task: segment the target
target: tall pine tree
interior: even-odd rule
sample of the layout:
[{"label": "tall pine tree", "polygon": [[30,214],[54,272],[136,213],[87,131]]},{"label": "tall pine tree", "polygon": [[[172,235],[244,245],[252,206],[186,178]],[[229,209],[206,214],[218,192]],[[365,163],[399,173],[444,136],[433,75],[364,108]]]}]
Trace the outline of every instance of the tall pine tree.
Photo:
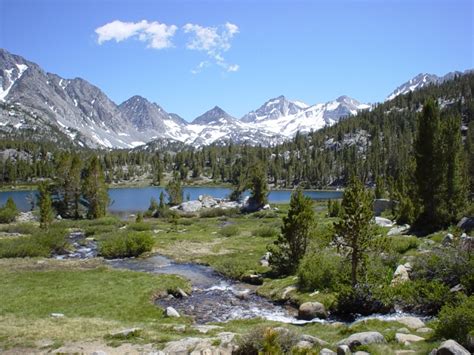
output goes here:
[{"label": "tall pine tree", "polygon": [[88,208],[87,214],[88,218],[95,219],[100,218],[106,215],[107,207],[109,203],[109,198],[103,170],[98,157],[94,155],[89,161],[85,170],[82,190],[84,198],[87,202]]}]

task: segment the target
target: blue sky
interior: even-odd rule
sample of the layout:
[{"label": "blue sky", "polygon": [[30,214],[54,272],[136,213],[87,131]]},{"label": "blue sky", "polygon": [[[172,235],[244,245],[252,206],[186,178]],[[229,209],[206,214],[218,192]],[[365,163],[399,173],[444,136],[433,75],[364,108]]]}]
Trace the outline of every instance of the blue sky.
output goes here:
[{"label": "blue sky", "polygon": [[177,113],[189,120],[217,105],[238,118],[268,100],[282,94],[291,99],[298,99],[310,104],[329,101],[341,95],[348,95],[364,102],[382,101],[395,87],[422,71],[441,75],[453,70],[473,69],[474,13],[473,0],[349,0],[343,1],[275,0],[271,1],[189,0],[160,1],[144,0],[0,0],[0,46],[39,64],[46,70],[68,78],[81,77],[100,87],[112,100],[119,103],[136,94],[158,103],[167,111]]}]

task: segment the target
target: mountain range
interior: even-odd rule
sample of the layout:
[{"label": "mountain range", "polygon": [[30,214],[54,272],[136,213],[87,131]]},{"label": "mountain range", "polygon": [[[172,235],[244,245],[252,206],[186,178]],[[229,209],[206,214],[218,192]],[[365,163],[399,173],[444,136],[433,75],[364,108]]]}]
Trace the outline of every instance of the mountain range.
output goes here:
[{"label": "mountain range", "polygon": [[[0,134],[9,137],[17,135],[40,139],[46,137],[50,140],[59,142],[65,139],[74,145],[93,148],[132,148],[156,141],[179,142],[197,147],[214,143],[229,141],[243,143],[269,145],[279,143],[294,136],[298,131],[307,132],[332,125],[341,119],[372,107],[347,96],[342,96],[330,102],[310,105],[281,96],[269,100],[257,109],[250,112],[239,119],[231,116],[221,108],[216,106],[189,122],[140,96],[134,96],[118,105],[97,87],[80,78],[66,79],[54,74],[45,72],[40,66],[21,57],[10,53],[4,49],[0,49]],[[420,88],[430,84],[438,84],[459,73],[455,72],[442,77],[422,73],[396,89],[387,99],[392,99],[397,96]]]}]

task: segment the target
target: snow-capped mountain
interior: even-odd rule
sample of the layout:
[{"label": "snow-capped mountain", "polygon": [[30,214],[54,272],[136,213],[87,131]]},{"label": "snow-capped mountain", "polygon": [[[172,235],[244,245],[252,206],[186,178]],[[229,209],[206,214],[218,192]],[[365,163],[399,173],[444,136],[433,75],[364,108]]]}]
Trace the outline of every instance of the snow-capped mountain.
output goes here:
[{"label": "snow-capped mountain", "polygon": [[165,140],[197,146],[229,141],[241,143],[269,145],[279,143],[294,136],[298,131],[307,132],[331,125],[343,118],[370,107],[346,96],[342,96],[330,102],[310,105],[281,96],[269,100],[257,109],[250,112],[239,119],[233,117],[217,106],[189,122],[140,96],[134,96],[118,105],[108,98],[99,88],[80,78],[66,79],[54,74],[44,72],[39,66],[21,57],[0,49],[0,135],[19,134],[24,137],[30,137],[35,131],[35,136],[57,141],[66,138],[73,144],[90,147],[117,148],[130,148],[156,141],[156,146],[163,146]]},{"label": "snow-capped mountain", "polygon": [[417,75],[413,78],[396,88],[386,99],[386,101],[393,100],[396,96],[406,94],[425,87],[429,85],[438,85],[448,80],[452,80],[455,76],[467,74],[473,71],[472,69],[462,72],[458,71],[450,72],[443,76],[438,76],[433,74],[421,73]]}]

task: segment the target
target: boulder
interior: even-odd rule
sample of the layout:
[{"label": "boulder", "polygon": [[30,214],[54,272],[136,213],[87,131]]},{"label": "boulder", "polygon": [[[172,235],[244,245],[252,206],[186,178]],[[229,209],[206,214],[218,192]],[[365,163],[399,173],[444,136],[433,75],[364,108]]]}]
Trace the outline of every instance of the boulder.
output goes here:
[{"label": "boulder", "polygon": [[181,204],[179,207],[180,210],[187,213],[192,213],[197,212],[202,209],[203,206],[201,202],[196,200],[192,200],[194,201],[189,201],[181,203]]},{"label": "boulder", "polygon": [[404,327],[402,328],[397,329],[397,333],[410,334],[410,330],[407,328]]},{"label": "boulder", "polygon": [[262,285],[263,283],[263,278],[261,275],[257,274],[252,274],[248,275],[244,275],[242,278],[242,281],[252,285]]},{"label": "boulder", "polygon": [[447,233],[444,237],[442,241],[442,245],[445,246],[450,246],[452,245],[454,241],[454,237],[451,233]]},{"label": "boulder", "polygon": [[192,352],[197,350],[199,351],[203,351],[212,347],[211,339],[205,338],[194,338],[190,337],[192,338],[187,338],[181,339],[177,341],[168,342],[163,350],[164,354],[188,354]]},{"label": "boulder", "polygon": [[322,346],[320,347],[329,345],[329,343],[321,339],[310,335],[304,334],[299,338],[300,341],[304,341],[312,343],[312,344]]},{"label": "boulder", "polygon": [[296,348],[301,349],[311,349],[313,348],[313,344],[307,341],[301,340],[295,345]]},{"label": "boulder", "polygon": [[405,265],[399,265],[395,271],[392,278],[391,284],[393,285],[405,282],[410,280],[408,271]]},{"label": "boulder", "polygon": [[169,317],[176,317],[174,318],[180,317],[179,313],[172,307],[167,307],[165,311],[166,316]]},{"label": "boulder", "polygon": [[50,316],[54,318],[63,318],[65,315],[61,313],[51,313]]},{"label": "boulder", "polygon": [[297,287],[293,286],[287,286],[283,291],[281,297],[281,298],[285,300],[289,298],[289,294],[297,290]]},{"label": "boulder", "polygon": [[181,297],[188,297],[188,294],[180,288],[177,288],[177,294]]},{"label": "boulder", "polygon": [[458,227],[466,232],[470,232],[470,231],[474,230],[474,217],[464,217],[458,222],[457,227]]},{"label": "boulder", "polygon": [[221,201],[218,205],[214,206],[222,209],[234,209],[242,207],[240,206],[242,205],[237,202],[233,201]]},{"label": "boulder", "polygon": [[474,238],[470,236],[468,236],[464,233],[463,233],[460,238],[460,242],[459,247],[462,251],[469,252],[473,252],[474,250]]},{"label": "boulder", "polygon": [[195,325],[191,327],[193,328],[193,329],[203,334],[207,334],[209,331],[221,329],[223,328],[221,326],[213,325]]},{"label": "boulder", "polygon": [[428,327],[424,327],[417,329],[416,332],[419,333],[429,333],[433,332],[433,329]]},{"label": "boulder", "polygon": [[331,355],[338,354],[333,351],[329,349],[325,348],[324,348],[320,350],[319,354],[322,355]]},{"label": "boulder", "polygon": [[394,224],[395,223],[386,218],[380,217],[375,217],[375,224],[379,226],[386,227],[392,227]]},{"label": "boulder", "polygon": [[129,329],[118,330],[120,331],[111,332],[110,334],[112,337],[125,338],[136,336],[140,333],[142,329],[140,328],[127,328]]},{"label": "boulder", "polygon": [[337,355],[351,355],[352,353],[348,345],[339,345],[337,349]]},{"label": "boulder", "polygon": [[412,329],[418,329],[424,327],[425,327],[425,323],[420,319],[416,317],[408,316],[404,317],[402,317],[397,319],[396,321]]},{"label": "boulder", "polygon": [[248,299],[250,294],[250,290],[246,289],[247,290],[239,291],[234,291],[234,295],[238,298],[242,300],[246,300]]},{"label": "boulder", "polygon": [[217,205],[218,204],[217,200],[212,197],[208,195],[205,195],[200,197],[199,201],[201,202],[203,208],[211,208]]},{"label": "boulder", "polygon": [[413,343],[414,342],[424,341],[426,339],[424,338],[416,335],[400,333],[396,333],[395,336],[396,341],[401,344]]},{"label": "boulder", "polygon": [[455,341],[453,340],[447,340],[440,344],[440,345],[437,350],[436,354],[439,355],[470,355],[470,352],[465,349],[465,348]]},{"label": "boulder", "polygon": [[272,207],[268,204],[266,204],[261,208],[264,210],[270,210],[271,208]]},{"label": "boulder", "polygon": [[370,355],[370,353],[363,351],[357,351],[353,354],[356,355]]},{"label": "boulder", "polygon": [[347,338],[344,339],[338,342],[337,345],[348,345],[352,349],[360,345],[364,345],[377,343],[379,344],[387,342],[384,337],[381,333],[374,331],[369,331],[367,332],[362,332],[353,334]]},{"label": "boulder", "polygon": [[400,235],[405,233],[409,231],[411,227],[407,224],[403,224],[405,225],[396,226],[392,227],[387,234],[387,236]]},{"label": "boulder", "polygon": [[326,310],[325,309],[324,305],[318,302],[306,302],[302,304],[301,304],[298,311],[298,318],[305,320],[311,320],[315,318],[317,318],[326,319],[328,315]]},{"label": "boulder", "polygon": [[413,354],[417,353],[413,350],[397,350],[396,352],[395,350],[395,355],[405,355]]}]

